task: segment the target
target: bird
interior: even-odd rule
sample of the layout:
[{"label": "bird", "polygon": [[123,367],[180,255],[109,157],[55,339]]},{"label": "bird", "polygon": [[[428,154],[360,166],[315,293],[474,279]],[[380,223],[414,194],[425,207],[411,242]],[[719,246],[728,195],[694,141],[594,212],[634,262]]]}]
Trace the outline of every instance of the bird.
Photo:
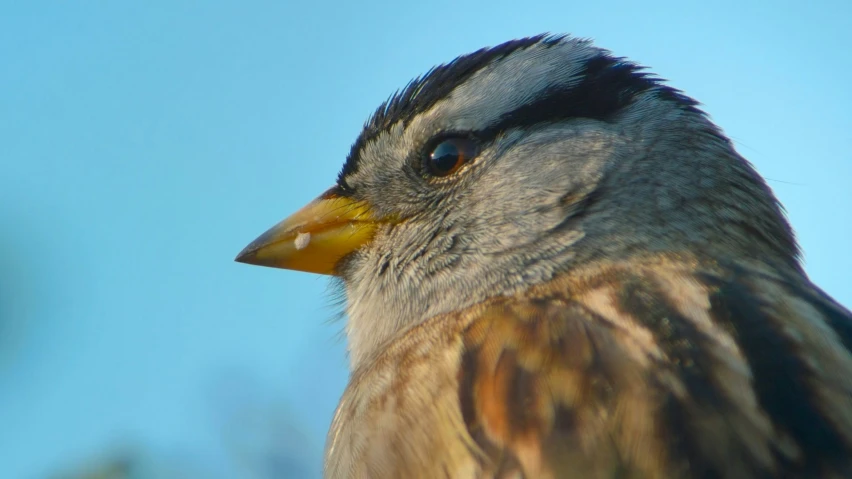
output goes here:
[{"label": "bird", "polygon": [[763,178],[694,100],[642,66],[576,36],[543,34],[484,48],[434,67],[396,92],[369,116],[332,187],[249,244],[236,258],[239,262],[333,276],[344,291],[350,378],[331,422],[323,467],[326,478],[699,478],[852,477],[852,313],[810,281],[802,265],[800,249],[782,207]]}]

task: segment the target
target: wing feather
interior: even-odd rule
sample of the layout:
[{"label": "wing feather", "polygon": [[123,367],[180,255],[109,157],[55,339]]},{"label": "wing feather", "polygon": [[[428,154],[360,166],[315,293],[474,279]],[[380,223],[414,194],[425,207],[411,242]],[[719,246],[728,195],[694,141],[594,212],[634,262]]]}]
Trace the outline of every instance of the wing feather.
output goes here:
[{"label": "wing feather", "polygon": [[491,459],[483,468],[493,470],[496,477],[848,477],[852,452],[852,358],[847,347],[852,321],[848,312],[801,278],[798,282],[778,274],[750,267],[670,267],[654,264],[644,267],[602,269],[583,278],[575,276],[490,305],[466,331],[458,395],[469,433]]},{"label": "wing feather", "polygon": [[435,317],[405,332],[355,372],[339,406],[329,436],[325,474],[333,478],[423,477],[470,478],[654,478],[707,477],[732,478],[812,477],[852,477],[852,355],[852,315],[795,271],[784,274],[761,265],[722,265],[665,257],[646,261],[588,267],[513,296],[496,297],[462,311]]}]

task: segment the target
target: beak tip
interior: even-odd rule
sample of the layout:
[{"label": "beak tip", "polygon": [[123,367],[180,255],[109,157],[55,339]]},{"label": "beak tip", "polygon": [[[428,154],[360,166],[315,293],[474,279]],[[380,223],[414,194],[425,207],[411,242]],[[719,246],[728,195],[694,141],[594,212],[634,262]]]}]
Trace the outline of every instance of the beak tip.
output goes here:
[{"label": "beak tip", "polygon": [[256,256],[256,250],[250,246],[240,251],[233,261],[246,264],[256,264],[255,260]]}]

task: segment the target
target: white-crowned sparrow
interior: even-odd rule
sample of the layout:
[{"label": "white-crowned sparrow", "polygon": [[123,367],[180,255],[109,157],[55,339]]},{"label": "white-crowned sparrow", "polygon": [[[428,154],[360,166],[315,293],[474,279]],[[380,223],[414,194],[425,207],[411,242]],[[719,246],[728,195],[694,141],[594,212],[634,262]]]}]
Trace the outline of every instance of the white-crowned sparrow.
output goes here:
[{"label": "white-crowned sparrow", "polygon": [[568,37],[536,36],[477,51],[429,71],[379,107],[356,140],[334,187],[259,238],[240,253],[237,261],[339,276],[346,290],[352,376],[328,435],[325,475],[332,478],[852,477],[852,315],[809,281],[800,264],[798,247],[776,199],[758,174],[691,99],[630,63],[584,41]]}]

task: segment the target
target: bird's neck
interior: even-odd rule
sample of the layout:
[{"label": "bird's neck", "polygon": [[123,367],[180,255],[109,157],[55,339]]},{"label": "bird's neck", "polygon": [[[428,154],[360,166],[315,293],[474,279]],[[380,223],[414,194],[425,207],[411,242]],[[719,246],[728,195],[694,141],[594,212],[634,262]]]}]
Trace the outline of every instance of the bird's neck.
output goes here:
[{"label": "bird's neck", "polygon": [[541,243],[532,247],[552,254],[532,257],[520,257],[516,254],[489,254],[487,258],[474,252],[460,256],[454,264],[435,272],[423,263],[408,264],[405,269],[393,271],[392,266],[379,275],[374,274],[381,269],[378,263],[388,257],[379,252],[359,259],[360,265],[347,271],[345,283],[348,316],[346,329],[350,356],[350,366],[353,371],[384,349],[386,343],[398,337],[410,328],[438,315],[461,311],[490,297],[515,293],[535,284],[546,282],[562,271],[569,270],[575,256],[572,246],[583,238],[581,231],[567,230],[541,239]]}]

